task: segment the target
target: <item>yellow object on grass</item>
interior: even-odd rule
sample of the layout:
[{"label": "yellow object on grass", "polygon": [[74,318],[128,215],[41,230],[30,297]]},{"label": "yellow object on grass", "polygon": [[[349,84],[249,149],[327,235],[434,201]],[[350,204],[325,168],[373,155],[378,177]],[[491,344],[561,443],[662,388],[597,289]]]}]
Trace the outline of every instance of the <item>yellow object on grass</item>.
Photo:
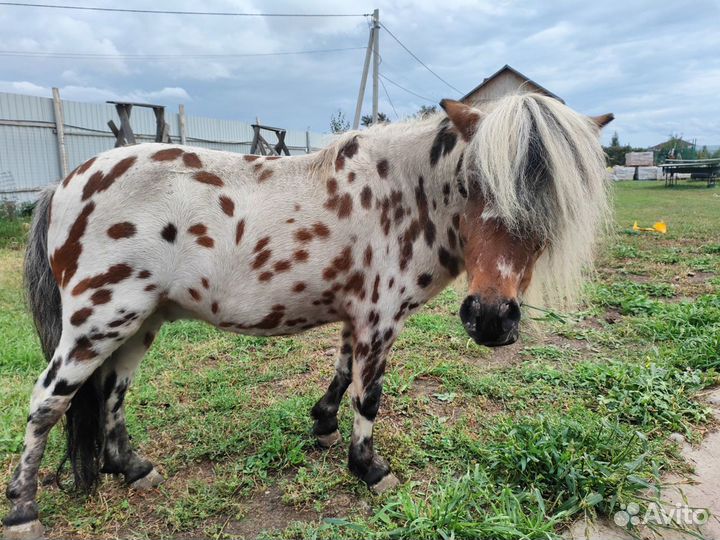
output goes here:
[{"label": "yellow object on grass", "polygon": [[632,228],[634,231],[647,232],[656,232],[664,234],[667,233],[667,224],[661,220],[656,222],[651,228],[639,227],[637,221],[635,221]]}]

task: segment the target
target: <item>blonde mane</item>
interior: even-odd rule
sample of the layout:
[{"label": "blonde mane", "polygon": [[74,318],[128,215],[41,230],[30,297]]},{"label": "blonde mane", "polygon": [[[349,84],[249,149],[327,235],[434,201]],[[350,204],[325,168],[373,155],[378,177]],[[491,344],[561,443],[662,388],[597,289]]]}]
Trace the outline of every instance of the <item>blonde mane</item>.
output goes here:
[{"label": "blonde mane", "polygon": [[603,151],[598,139],[598,129],[591,119],[577,113],[553,98],[527,93],[508,96],[489,104],[476,134],[469,143],[463,166],[466,178],[477,183],[484,199],[494,215],[511,231],[521,237],[532,237],[546,247],[536,265],[530,289],[525,296],[529,302],[567,308],[575,303],[585,277],[592,268],[598,238],[607,230],[610,213],[609,188]]}]

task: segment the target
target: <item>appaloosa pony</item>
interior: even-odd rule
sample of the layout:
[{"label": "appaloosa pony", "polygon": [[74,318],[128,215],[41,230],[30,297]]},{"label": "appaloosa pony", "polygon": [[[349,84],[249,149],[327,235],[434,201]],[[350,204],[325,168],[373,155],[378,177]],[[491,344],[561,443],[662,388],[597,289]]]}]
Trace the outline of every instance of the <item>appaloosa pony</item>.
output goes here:
[{"label": "appaloosa pony", "polygon": [[311,412],[318,442],[326,447],[340,441],[336,415],[344,392],[350,387],[355,417],[349,451],[349,470],[378,493],[398,483],[385,461],[373,451],[373,424],[378,411],[387,355],[407,318],[466,269],[470,291],[459,312],[467,333],[479,343],[499,347],[517,340],[521,301],[533,290],[545,301],[570,298],[592,256],[594,239],[607,215],[608,194],[599,129],[613,117],[585,118],[552,98],[526,94],[510,96],[476,109],[447,99],[441,103],[446,114],[344,134],[319,153],[282,159],[160,144],[144,144],[111,150],[85,162],[59,184],[40,195],[30,236],[25,269],[30,305],[48,364],[33,389],[22,455],[6,494],[14,506],[4,522],[6,536],[26,537],[41,534],[36,497],[38,469],[50,429],[66,414],[69,456],[78,488],[90,490],[101,472],[119,474],[135,489],[151,488],[163,480],[158,471],[131,448],[124,418],[124,397],[139,363],[163,322],[184,318],[199,319],[232,332],[266,336],[294,334],[327,323],[343,321],[342,344],[333,381]]}]

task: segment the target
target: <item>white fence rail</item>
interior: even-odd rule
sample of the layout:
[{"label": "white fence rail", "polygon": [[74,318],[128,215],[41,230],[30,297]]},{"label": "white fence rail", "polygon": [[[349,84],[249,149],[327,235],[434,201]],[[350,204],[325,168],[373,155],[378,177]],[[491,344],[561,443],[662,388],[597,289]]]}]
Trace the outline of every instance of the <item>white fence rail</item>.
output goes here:
[{"label": "white fence rail", "polygon": [[[18,94],[0,93],[0,200],[32,200],[43,187],[63,178],[57,138],[56,120],[52,99]],[[114,147],[115,137],[107,126],[109,119],[120,125],[114,105],[102,103],[87,103],[61,100],[64,130],[64,145],[69,171],[98,153]],[[252,125],[240,121],[208,118],[185,114],[186,145],[243,153],[250,153],[253,136]],[[285,141],[292,155],[317,151],[328,143],[330,135],[311,132],[287,130]],[[139,142],[154,141],[156,124],[152,109],[134,107],[131,118],[132,128]],[[179,113],[166,109],[165,119],[169,126],[172,142],[180,143]]]}]

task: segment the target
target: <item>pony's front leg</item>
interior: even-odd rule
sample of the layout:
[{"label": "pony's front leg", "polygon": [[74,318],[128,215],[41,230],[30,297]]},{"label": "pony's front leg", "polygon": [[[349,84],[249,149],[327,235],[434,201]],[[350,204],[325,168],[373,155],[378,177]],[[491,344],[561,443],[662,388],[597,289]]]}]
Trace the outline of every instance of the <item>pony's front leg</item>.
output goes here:
[{"label": "pony's front leg", "polygon": [[398,330],[396,322],[386,328],[379,323],[377,313],[372,311],[369,316],[372,326],[365,329],[356,329],[352,375],[352,401],[354,412],[354,422],[349,454],[349,467],[352,473],[365,482],[373,492],[381,493],[396,486],[400,481],[391,473],[388,463],[375,452],[373,442],[373,428],[380,404],[386,357]]},{"label": "pony's front leg", "polygon": [[352,328],[349,323],[345,323],[341,334],[342,343],[335,367],[336,371],[333,379],[326,392],[313,408],[311,414],[315,421],[313,430],[319,445],[324,448],[328,448],[340,442],[342,438],[338,430],[337,414],[342,398],[352,379],[352,360],[353,356],[352,343]]}]

